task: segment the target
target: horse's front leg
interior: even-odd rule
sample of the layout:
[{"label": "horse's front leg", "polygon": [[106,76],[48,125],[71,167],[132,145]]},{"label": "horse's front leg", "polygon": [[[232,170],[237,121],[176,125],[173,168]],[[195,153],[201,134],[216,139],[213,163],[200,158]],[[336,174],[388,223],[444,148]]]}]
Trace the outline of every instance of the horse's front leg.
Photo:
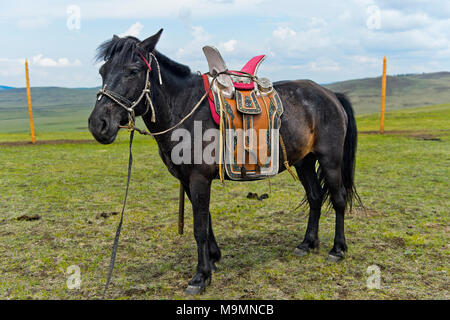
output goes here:
[{"label": "horse's front leg", "polygon": [[[221,251],[216,241],[213,230],[212,226],[211,215],[209,211],[209,240],[208,238],[209,255],[212,273],[213,272],[217,270],[215,263],[221,260]],[[184,189],[190,201],[192,202],[191,196],[189,188],[189,184],[185,185],[184,184]]]},{"label": "horse's front leg", "polygon": [[194,235],[197,243],[198,259],[198,263],[195,276],[189,281],[189,284],[185,292],[188,294],[199,294],[203,292],[211,280],[211,262],[209,245],[210,227],[210,218],[209,209],[211,182],[212,181],[200,174],[192,174],[190,178],[189,185],[190,196],[193,208],[194,226]]}]

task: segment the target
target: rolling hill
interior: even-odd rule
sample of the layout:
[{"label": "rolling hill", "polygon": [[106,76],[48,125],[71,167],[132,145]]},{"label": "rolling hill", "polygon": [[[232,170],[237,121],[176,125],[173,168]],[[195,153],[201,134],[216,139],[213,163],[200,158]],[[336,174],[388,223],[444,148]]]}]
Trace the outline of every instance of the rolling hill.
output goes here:
[{"label": "rolling hill", "polygon": [[[31,91],[33,114],[35,122],[36,132],[87,131],[87,120],[94,104],[98,88],[83,88],[77,89],[53,87],[33,87]],[[8,133],[25,132],[29,130],[29,124],[27,104],[27,96],[25,88],[16,88],[7,90],[0,90],[0,133]]]},{"label": "rolling hill", "polygon": [[[95,96],[99,88],[72,88],[50,87],[31,87],[31,94],[33,107],[59,107],[63,108],[72,107],[84,107],[91,106],[95,100]],[[26,88],[11,88],[11,89],[0,92],[0,109],[22,107],[27,105],[27,101]]]},{"label": "rolling hill", "polygon": [[[392,111],[407,108],[441,104],[450,103],[450,72],[441,72],[437,73],[419,74],[391,76],[387,76],[386,111]],[[339,92],[346,93],[350,98],[357,114],[363,114],[379,112],[380,108],[381,94],[381,77],[338,82],[324,86],[334,91]]]},{"label": "rolling hill", "polygon": [[[95,102],[96,94],[99,88],[71,88],[49,87],[36,87],[31,89],[33,109],[37,131],[82,131],[87,130],[87,118]],[[390,111],[414,107],[450,103],[450,72],[388,76],[387,81],[387,99],[386,110]],[[380,107],[381,77],[345,81],[324,85],[332,91],[346,93],[350,98],[357,114],[365,114],[378,112]],[[27,96],[25,88],[18,88],[0,87],[0,132],[26,132],[28,128]]]}]

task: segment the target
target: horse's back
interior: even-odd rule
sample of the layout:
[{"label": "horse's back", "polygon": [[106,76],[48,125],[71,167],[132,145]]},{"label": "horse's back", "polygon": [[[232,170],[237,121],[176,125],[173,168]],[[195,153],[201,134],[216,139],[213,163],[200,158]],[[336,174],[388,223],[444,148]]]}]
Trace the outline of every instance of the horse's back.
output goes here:
[{"label": "horse's back", "polygon": [[[311,80],[295,80],[291,81],[279,81],[274,83],[275,89],[285,98],[290,97],[307,105],[313,104],[318,108],[324,108],[329,109],[336,108],[340,111],[344,111],[335,93]],[[298,105],[294,103],[293,107],[298,107]]]}]

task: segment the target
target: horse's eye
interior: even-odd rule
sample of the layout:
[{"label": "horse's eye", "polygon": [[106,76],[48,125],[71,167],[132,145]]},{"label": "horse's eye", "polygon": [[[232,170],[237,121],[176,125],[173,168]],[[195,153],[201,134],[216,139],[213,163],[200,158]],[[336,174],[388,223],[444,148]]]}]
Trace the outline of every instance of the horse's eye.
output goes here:
[{"label": "horse's eye", "polygon": [[131,69],[130,68],[129,74],[130,76],[134,76],[138,75],[139,71],[139,69],[135,68]]}]

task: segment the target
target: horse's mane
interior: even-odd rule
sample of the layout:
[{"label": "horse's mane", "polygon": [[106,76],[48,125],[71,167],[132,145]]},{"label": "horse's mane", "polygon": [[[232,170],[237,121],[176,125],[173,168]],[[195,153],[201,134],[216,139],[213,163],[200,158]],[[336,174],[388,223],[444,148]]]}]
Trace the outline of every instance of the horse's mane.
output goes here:
[{"label": "horse's mane", "polygon": [[[125,37],[115,37],[102,43],[97,49],[97,53],[95,59],[97,61],[107,61],[115,57],[118,59],[118,63],[123,64],[136,60],[138,54],[137,47],[141,40],[131,36]],[[160,65],[170,70],[175,76],[184,77],[191,75],[191,71],[189,67],[174,61],[156,50],[155,51],[155,55]]]},{"label": "horse's mane", "polygon": [[116,36],[109,40],[104,42],[97,48],[96,61],[107,61],[116,56],[119,60],[118,63],[124,63],[132,61],[136,58],[137,51],[136,49],[137,45],[140,41],[136,38],[131,36],[121,38]]}]

